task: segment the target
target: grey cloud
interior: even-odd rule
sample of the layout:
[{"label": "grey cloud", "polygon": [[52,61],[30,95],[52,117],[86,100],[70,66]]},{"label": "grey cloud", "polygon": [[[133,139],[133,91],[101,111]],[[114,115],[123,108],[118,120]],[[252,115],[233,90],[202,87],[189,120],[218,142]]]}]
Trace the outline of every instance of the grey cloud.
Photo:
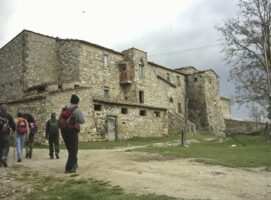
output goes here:
[{"label": "grey cloud", "polygon": [[[8,22],[10,18],[13,13],[14,9],[14,1],[12,0],[0,0],[0,41],[1,41],[6,37],[8,28]],[[0,45],[1,47],[1,43]]]},{"label": "grey cloud", "polygon": [[[172,68],[176,68],[182,66],[194,66],[201,70],[211,68],[215,70],[220,77],[220,92],[222,96],[231,97],[234,95],[234,84],[228,81],[230,66],[227,66],[223,59],[223,55],[221,52],[222,46],[219,45],[219,35],[215,28],[216,25],[221,24],[227,19],[235,16],[237,9],[237,4],[238,0],[218,0],[194,0],[186,13],[179,16],[177,20],[160,30],[148,30],[146,34],[138,38],[136,38],[123,44],[116,46],[117,49],[122,50],[132,47],[138,48],[148,52],[148,59],[162,65]],[[190,49],[194,47],[198,47],[212,44],[217,44],[217,46],[208,47],[189,51],[184,51],[174,52],[179,50]],[[150,55],[164,53],[166,53],[163,55],[152,56]],[[165,54],[168,52],[172,52],[173,53]]]}]

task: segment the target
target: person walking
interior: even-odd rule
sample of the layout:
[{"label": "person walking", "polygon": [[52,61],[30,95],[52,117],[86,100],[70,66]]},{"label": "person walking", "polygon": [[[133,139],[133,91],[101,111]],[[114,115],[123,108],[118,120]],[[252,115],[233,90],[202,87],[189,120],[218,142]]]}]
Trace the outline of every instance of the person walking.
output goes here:
[{"label": "person walking", "polygon": [[15,119],[16,127],[16,145],[17,155],[18,159],[17,162],[21,162],[22,161],[23,149],[25,142],[26,138],[28,138],[29,134],[29,125],[26,119],[23,118],[23,113],[19,111],[17,114],[17,118]]},{"label": "person walking", "polygon": [[38,126],[34,118],[31,114],[27,113],[25,113],[24,115],[23,113],[23,118],[26,119],[29,125],[29,134],[28,138],[26,138],[25,146],[26,154],[26,158],[27,158],[31,159],[33,154],[34,137],[38,130]]},{"label": "person walking", "polygon": [[59,126],[58,121],[56,118],[56,113],[54,112],[52,113],[51,114],[51,119],[49,119],[46,123],[46,137],[49,143],[49,154],[51,159],[55,158],[54,157],[54,151],[55,153],[56,159],[59,159]]},{"label": "person walking", "polygon": [[78,168],[78,160],[77,156],[78,152],[78,135],[80,131],[80,124],[83,124],[85,121],[83,114],[79,106],[79,102],[80,100],[78,96],[74,94],[71,97],[70,101],[70,105],[65,106],[62,110],[59,118],[59,122],[62,136],[66,147],[68,151],[68,157],[65,168],[65,173],[75,173],[77,168]]},{"label": "person walking", "polygon": [[7,160],[9,151],[10,131],[12,130],[14,132],[16,128],[14,120],[12,116],[8,113],[7,112],[7,106],[3,104],[3,105],[0,106],[0,160],[0,167],[5,166],[3,167],[8,167]]}]

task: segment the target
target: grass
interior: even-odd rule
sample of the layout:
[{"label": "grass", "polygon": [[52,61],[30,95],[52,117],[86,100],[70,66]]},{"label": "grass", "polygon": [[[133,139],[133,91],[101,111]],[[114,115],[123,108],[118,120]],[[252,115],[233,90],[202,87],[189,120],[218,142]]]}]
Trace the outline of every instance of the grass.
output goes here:
[{"label": "grass", "polygon": [[123,189],[117,186],[114,187],[105,182],[101,181],[96,181],[91,179],[89,180],[68,180],[64,182],[56,181],[58,182],[52,180],[50,181],[47,180],[47,184],[51,183],[51,185],[46,191],[42,190],[31,195],[26,199],[33,200],[57,200],[55,199],[72,200],[76,199],[85,200],[143,200],[174,200],[175,198],[165,196],[161,196],[152,194],[148,195],[142,195],[128,194],[124,193]]},{"label": "grass", "polygon": [[154,195],[156,194],[143,195],[129,194],[125,193],[123,189],[118,186],[111,186],[108,182],[102,181],[98,181],[91,178],[89,179],[76,179],[71,176],[63,178],[57,178],[48,176],[44,177],[41,176],[37,173],[29,171],[23,168],[17,169],[23,172],[19,175],[18,173],[13,173],[9,174],[13,177],[16,177],[16,180],[24,183],[31,184],[34,189],[31,193],[25,193],[24,199],[33,200],[73,200],[77,199],[82,200],[174,200],[177,198],[170,197],[163,195]]},{"label": "grass", "polygon": [[152,153],[157,153],[170,158],[194,158],[196,161],[214,165],[221,165],[229,167],[265,167],[270,170],[271,164],[271,142],[266,140],[259,136],[244,136],[228,137],[222,140],[223,139],[214,138],[213,136],[201,134],[202,135],[188,135],[186,139],[196,139],[199,143],[192,143],[189,147],[183,148],[179,146],[166,146],[158,147],[153,145],[143,148],[137,149],[137,151],[142,151]]}]

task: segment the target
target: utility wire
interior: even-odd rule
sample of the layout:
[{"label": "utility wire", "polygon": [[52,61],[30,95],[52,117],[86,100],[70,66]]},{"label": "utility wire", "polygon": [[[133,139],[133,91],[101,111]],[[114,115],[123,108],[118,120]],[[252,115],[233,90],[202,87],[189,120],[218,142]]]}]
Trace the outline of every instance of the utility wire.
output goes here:
[{"label": "utility wire", "polygon": [[216,43],[208,45],[207,45],[193,48],[180,50],[173,51],[161,53],[159,54],[147,55],[150,56],[159,56],[164,55],[177,53],[181,52],[185,52],[194,50],[203,49],[215,46],[218,46],[222,44],[220,43]]}]

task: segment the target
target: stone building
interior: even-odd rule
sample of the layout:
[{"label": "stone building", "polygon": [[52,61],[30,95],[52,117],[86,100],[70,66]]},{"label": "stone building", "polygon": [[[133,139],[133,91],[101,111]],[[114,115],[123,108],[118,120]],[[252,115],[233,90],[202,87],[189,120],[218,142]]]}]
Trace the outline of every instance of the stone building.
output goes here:
[{"label": "stone building", "polygon": [[27,112],[34,113],[42,128],[52,112],[60,113],[61,108],[69,102],[71,94],[77,94],[80,98],[80,106],[84,113],[87,123],[83,125],[80,136],[80,140],[102,140],[107,139],[111,140],[135,137],[158,136],[166,135],[170,132],[179,132],[185,129],[192,131],[196,129],[208,129],[218,135],[222,135],[225,128],[223,116],[220,99],[219,90],[219,78],[213,70],[199,71],[193,67],[172,69],[148,61],[146,52],[133,48],[120,52],[81,40],[56,38],[40,34],[28,30],[24,30],[0,49],[0,65],[2,76],[0,83],[0,89],[1,93],[0,102],[8,104],[10,110],[14,115],[18,109]]}]

